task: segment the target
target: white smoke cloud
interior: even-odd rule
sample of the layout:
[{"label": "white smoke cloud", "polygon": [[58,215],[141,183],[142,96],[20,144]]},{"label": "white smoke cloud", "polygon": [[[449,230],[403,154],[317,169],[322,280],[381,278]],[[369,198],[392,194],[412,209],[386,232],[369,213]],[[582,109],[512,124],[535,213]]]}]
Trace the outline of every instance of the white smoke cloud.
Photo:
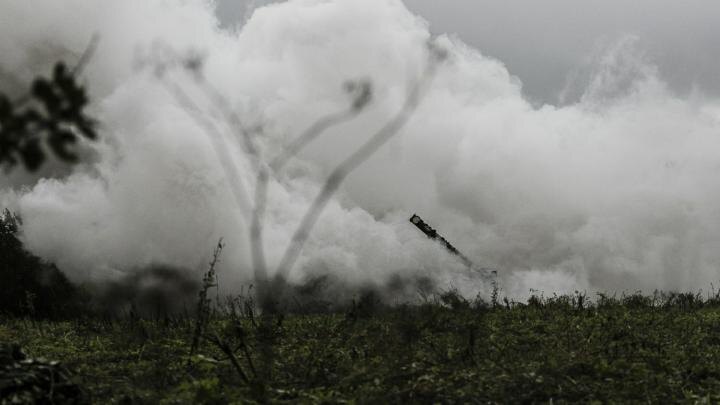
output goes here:
[{"label": "white smoke cloud", "polygon": [[[632,40],[623,40],[600,57],[577,104],[535,107],[524,98],[520,82],[500,63],[452,38],[440,37],[451,56],[438,73],[418,111],[400,134],[352,175],[322,215],[291,277],[296,280],[325,271],[353,285],[386,283],[393,275],[429,277],[470,295],[482,287],[461,265],[414,229],[406,219],[416,211],[477,264],[498,268],[504,290],[511,296],[522,297],[532,288],[551,293],[578,290],[691,289],[710,287],[720,264],[720,221],[717,147],[720,140],[720,102],[697,95],[679,97],[671,92]],[[242,178],[228,178],[212,146],[211,137],[168,91],[162,80],[170,80],[186,90],[217,125],[227,124],[189,76],[171,71],[160,79],[151,67],[170,49],[203,54],[203,77],[217,89],[248,126],[261,125],[263,149],[270,154],[322,115],[345,109],[349,102],[340,85],[348,79],[370,79],[376,91],[373,105],[355,120],[334,128],[292,163],[287,175],[271,185],[265,243],[270,263],[277,263],[293,231],[328,172],[399,109],[408,89],[426,65],[427,24],[395,0],[298,0],[258,8],[238,33],[219,30],[211,2],[136,0],[103,4],[89,0],[75,0],[71,6],[13,0],[0,6],[0,49],[2,70],[25,82],[36,72],[48,70],[53,60],[79,54],[93,33],[101,35],[100,47],[84,75],[103,129],[96,159],[60,179],[21,179],[28,187],[9,189],[21,180],[5,181],[0,202],[19,210],[24,217],[23,238],[30,250],[57,263],[76,280],[102,279],[157,263],[202,269],[220,235],[227,241],[220,277],[239,283],[252,276],[248,257],[246,212],[238,208],[229,184],[253,185],[255,176],[247,159],[233,146],[227,149]]]}]

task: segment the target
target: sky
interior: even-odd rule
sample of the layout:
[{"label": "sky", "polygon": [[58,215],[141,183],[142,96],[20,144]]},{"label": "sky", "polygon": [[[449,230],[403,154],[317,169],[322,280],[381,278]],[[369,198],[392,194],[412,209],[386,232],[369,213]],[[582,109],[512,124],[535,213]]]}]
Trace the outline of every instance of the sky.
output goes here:
[{"label": "sky", "polygon": [[[296,284],[327,275],[337,295],[349,288],[394,286],[393,297],[417,297],[417,289],[428,280],[441,289],[457,288],[468,297],[487,290],[488,282],[419,232],[407,220],[416,212],[479,267],[496,268],[503,294],[520,299],[535,291],[566,293],[707,289],[718,282],[720,230],[720,88],[714,72],[719,71],[715,2],[639,0],[630,5],[613,0],[583,3],[567,1],[524,2],[385,0],[295,0],[279,3],[230,3],[199,0],[129,0],[107,4],[92,0],[74,0],[71,8],[51,0],[0,2],[0,87],[13,96],[37,74],[45,74],[57,59],[76,60],[96,33],[101,42],[81,78],[91,95],[90,111],[100,122],[100,142],[85,142],[83,164],[69,166],[55,162],[39,173],[13,172],[0,177],[0,204],[23,215],[22,239],[30,251],[59,265],[74,280],[99,282],[139,274],[156,265],[181,268],[200,278],[219,238],[226,242],[219,270],[224,289],[252,283],[254,271],[249,256],[248,229],[259,162],[238,132],[247,131],[261,161],[268,161],[319,120],[348,110],[360,82],[372,87],[372,99],[362,112],[332,126],[270,178],[264,237],[268,266],[275,270],[304,215],[335,168],[396,116],[419,83],[423,90],[417,108],[380,149],[350,174],[324,208],[288,279]],[[439,52],[447,55],[428,80],[423,74]]]},{"label": "sky", "polygon": [[[572,87],[585,85],[577,82],[591,67],[592,59],[607,46],[622,36],[631,35],[637,36],[642,50],[659,68],[661,76],[678,92],[700,91],[715,95],[720,94],[720,23],[720,2],[712,0],[637,0],[629,2],[622,0],[553,0],[539,1],[517,0],[404,0],[408,9],[427,20],[431,31],[436,34],[447,33],[454,34],[484,54],[501,60],[510,72],[521,80],[525,95],[537,103],[565,103],[575,101],[578,91]],[[249,17],[253,9],[273,2],[266,0],[217,0],[217,14],[224,27],[234,27]]]}]

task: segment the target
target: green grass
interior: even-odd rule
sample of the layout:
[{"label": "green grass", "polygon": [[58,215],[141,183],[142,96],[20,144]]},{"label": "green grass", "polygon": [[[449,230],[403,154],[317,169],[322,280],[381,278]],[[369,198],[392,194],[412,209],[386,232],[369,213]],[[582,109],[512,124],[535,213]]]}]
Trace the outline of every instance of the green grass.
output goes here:
[{"label": "green grass", "polygon": [[[255,325],[251,320],[222,315],[213,316],[208,329],[233,348],[237,362],[250,381],[244,381],[217,345],[204,338],[196,355],[187,362],[194,326],[194,319],[146,320],[130,318],[118,320],[35,321],[5,318],[0,324],[0,342],[19,342],[30,355],[58,360],[68,367],[94,403],[130,401],[134,403],[226,403],[279,402],[297,403],[438,403],[649,402],[720,402],[720,306],[716,299],[704,300],[688,294],[652,298],[636,295],[615,299],[602,298],[590,307],[580,296],[530,300],[529,304],[506,303],[492,307],[451,299],[415,306],[406,306],[351,315],[343,314],[292,315]],[[247,351],[238,347],[245,342]]]}]

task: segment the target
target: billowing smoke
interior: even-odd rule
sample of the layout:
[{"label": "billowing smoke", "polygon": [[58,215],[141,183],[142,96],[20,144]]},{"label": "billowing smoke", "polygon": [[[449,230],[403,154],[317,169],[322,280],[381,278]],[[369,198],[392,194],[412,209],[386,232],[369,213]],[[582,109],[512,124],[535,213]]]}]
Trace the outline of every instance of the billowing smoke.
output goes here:
[{"label": "billowing smoke", "polygon": [[[374,87],[373,103],[354,120],[332,128],[290,164],[270,188],[265,244],[271,267],[278,262],[294,230],[330,170],[396,113],[427,63],[428,25],[397,0],[297,0],[258,8],[237,32],[219,29],[212,2],[135,0],[105,3],[89,0],[31,2],[12,0],[0,6],[0,76],[7,91],[18,91],[34,74],[47,71],[56,59],[75,60],[96,32],[101,42],[83,76],[94,102],[93,113],[102,121],[102,142],[86,146],[93,151],[85,164],[33,176],[17,173],[1,180],[0,203],[20,212],[24,219],[23,238],[29,250],[60,265],[75,280],[105,280],[157,263],[202,272],[219,237],[227,242],[218,274],[230,286],[252,280],[247,236],[255,172],[221,109],[202,87],[215,89],[256,138],[268,157],[322,116],[344,110],[351,101],[342,86],[348,80],[370,80]],[[350,285],[384,284],[400,278],[428,280],[472,295],[483,283],[465,271],[462,264],[416,230],[407,220],[416,211],[478,265],[497,268],[502,286],[509,296],[525,296],[531,288],[549,293],[578,290],[693,289],[710,287],[720,267],[720,154],[720,102],[697,92],[679,97],[670,90],[631,36],[599,53],[587,76],[573,80],[574,104],[533,106],[523,95],[521,82],[499,62],[449,36],[435,39],[449,54],[408,126],[350,177],[323,213],[290,277],[296,281],[327,274]],[[194,102],[192,107],[182,103],[172,90],[180,88]],[[219,158],[212,144],[222,137],[225,160]],[[179,56],[187,64],[196,61],[192,71],[174,65]],[[199,114],[220,131],[212,133],[197,118]],[[239,177],[227,176],[230,165],[238,168]]]}]

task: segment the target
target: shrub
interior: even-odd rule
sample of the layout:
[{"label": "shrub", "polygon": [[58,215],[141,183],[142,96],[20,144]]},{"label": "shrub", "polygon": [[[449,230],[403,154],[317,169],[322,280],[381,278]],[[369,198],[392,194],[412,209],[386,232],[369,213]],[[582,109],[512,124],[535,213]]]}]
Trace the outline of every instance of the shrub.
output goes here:
[{"label": "shrub", "polygon": [[20,217],[6,209],[0,217],[0,285],[4,286],[0,299],[0,312],[15,316],[29,316],[45,318],[54,318],[66,316],[80,309],[79,291],[55,265],[44,261],[26,250],[18,237],[19,228],[22,222]]}]

